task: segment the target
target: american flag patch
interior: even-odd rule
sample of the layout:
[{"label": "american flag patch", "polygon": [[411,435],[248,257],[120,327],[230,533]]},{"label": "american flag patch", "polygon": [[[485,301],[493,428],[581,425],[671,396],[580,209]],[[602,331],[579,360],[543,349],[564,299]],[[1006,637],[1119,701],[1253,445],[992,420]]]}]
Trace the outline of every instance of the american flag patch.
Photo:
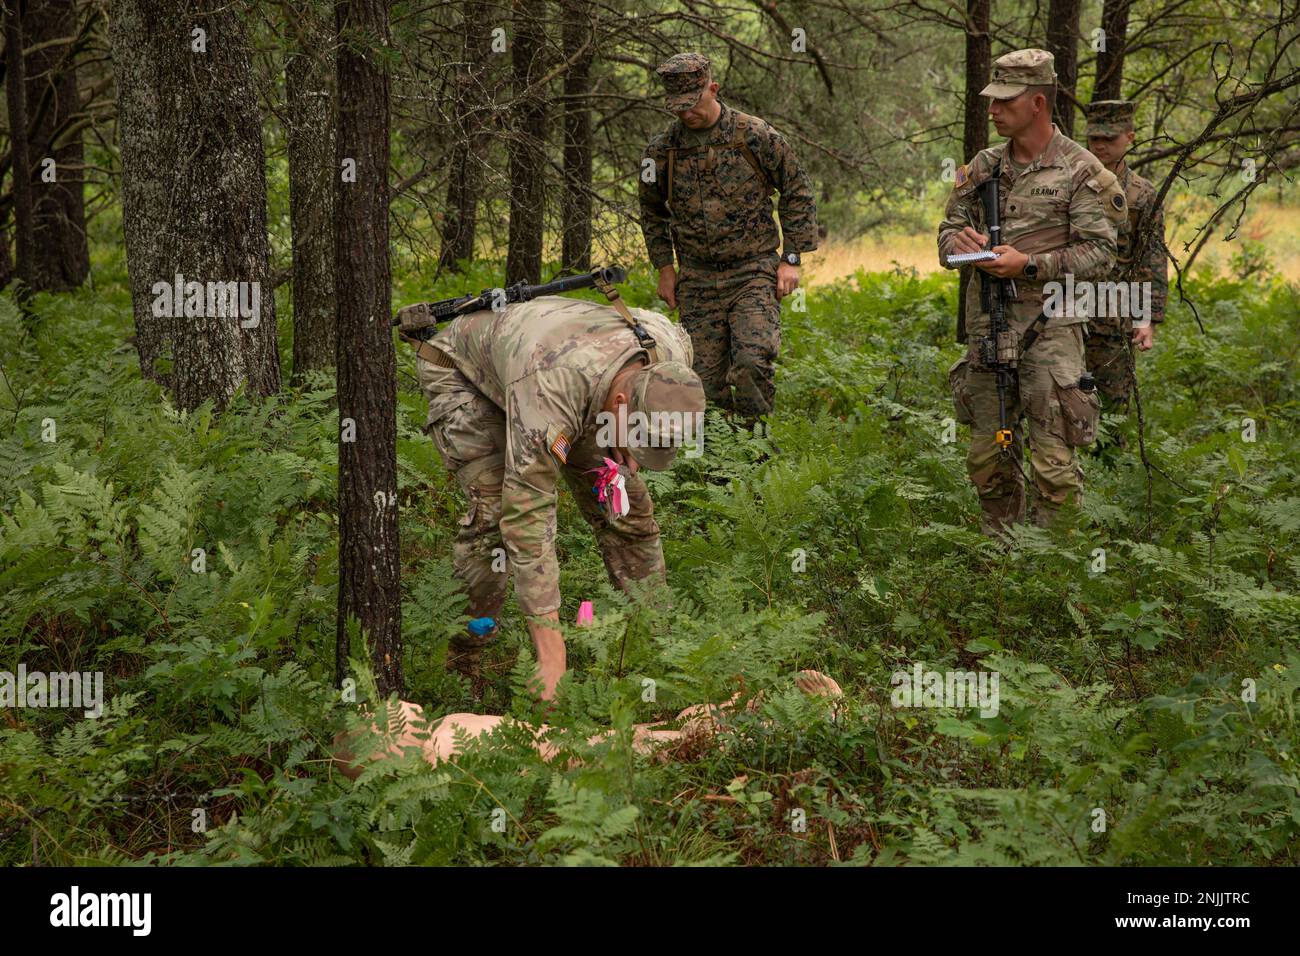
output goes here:
[{"label": "american flag patch", "polygon": [[955,183],[956,187],[962,187],[969,179],[968,165],[963,165],[956,168],[955,175]]},{"label": "american flag patch", "polygon": [[552,443],[550,449],[553,455],[563,463],[567,464],[567,457],[571,449],[570,441],[564,433],[559,433]]}]

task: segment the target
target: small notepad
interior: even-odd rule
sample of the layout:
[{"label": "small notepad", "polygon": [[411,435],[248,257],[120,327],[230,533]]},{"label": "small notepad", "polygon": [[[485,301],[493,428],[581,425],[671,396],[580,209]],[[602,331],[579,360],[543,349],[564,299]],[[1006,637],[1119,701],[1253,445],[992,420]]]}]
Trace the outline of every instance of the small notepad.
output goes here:
[{"label": "small notepad", "polygon": [[999,258],[999,254],[989,251],[980,251],[980,252],[951,255],[947,259],[948,264],[953,265],[957,265],[978,262],[995,260]]}]

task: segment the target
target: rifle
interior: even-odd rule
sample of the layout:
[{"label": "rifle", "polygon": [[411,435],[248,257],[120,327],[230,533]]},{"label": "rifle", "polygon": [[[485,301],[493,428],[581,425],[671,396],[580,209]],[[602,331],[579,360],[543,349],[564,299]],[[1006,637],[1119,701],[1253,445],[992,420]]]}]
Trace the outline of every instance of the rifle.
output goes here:
[{"label": "rifle", "polygon": [[430,303],[423,303],[402,308],[391,324],[401,328],[403,337],[425,341],[436,335],[438,323],[487,308],[498,310],[509,304],[530,301],[540,296],[558,294],[594,286],[599,287],[609,298],[612,286],[626,280],[626,271],[619,266],[597,268],[588,273],[563,277],[544,284],[531,285],[521,282],[506,288],[489,288],[476,295],[466,295]]},{"label": "rifle", "polygon": [[[990,331],[978,343],[981,366],[995,374],[999,409],[999,425],[994,437],[995,443],[1005,455],[1011,446],[1013,433],[1007,419],[1007,393],[1017,385],[1017,365],[1020,353],[1020,339],[1007,321],[1007,301],[1016,295],[1012,280],[999,278],[980,270],[981,292],[981,306],[990,314]],[[980,187],[986,223],[990,238],[989,248],[993,248],[1001,244],[1001,227],[999,202],[1000,162],[994,168],[989,179]]]}]

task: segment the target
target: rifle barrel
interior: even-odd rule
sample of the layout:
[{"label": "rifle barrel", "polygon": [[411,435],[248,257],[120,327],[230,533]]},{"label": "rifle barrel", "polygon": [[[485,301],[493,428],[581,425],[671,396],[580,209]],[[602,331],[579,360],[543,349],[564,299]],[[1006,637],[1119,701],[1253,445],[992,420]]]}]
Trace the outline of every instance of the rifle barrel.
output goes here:
[{"label": "rifle barrel", "polygon": [[[613,285],[625,281],[627,276],[626,270],[616,265],[598,268],[586,273],[564,277],[539,285],[529,285],[521,283],[503,290],[508,303],[528,301],[543,295],[557,294],[592,287],[599,281]],[[463,314],[483,307],[482,303],[492,301],[492,294],[497,290],[485,290],[477,296],[464,296],[431,304],[446,307],[449,303],[453,306],[448,316]],[[392,324],[395,328],[401,324],[400,319],[394,318]]]}]

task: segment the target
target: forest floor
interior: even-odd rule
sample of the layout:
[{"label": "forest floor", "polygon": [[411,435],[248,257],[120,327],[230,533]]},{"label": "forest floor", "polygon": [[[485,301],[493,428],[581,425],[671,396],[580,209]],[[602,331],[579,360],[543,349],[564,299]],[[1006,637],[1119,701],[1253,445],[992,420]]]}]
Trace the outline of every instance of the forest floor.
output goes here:
[{"label": "forest floor", "polygon": [[[967,428],[954,426],[945,373],[961,351],[953,341],[955,278],[883,271],[811,286],[806,312],[788,312],[771,437],[735,432],[711,413],[703,455],[651,476],[674,608],[634,607],[607,586],[599,553],[568,492],[559,499],[562,621],[593,599],[596,626],[568,629],[571,668],[549,722],[567,760],[544,764],[518,729],[478,742],[453,765],[394,758],[351,783],[330,762],[332,737],[361,719],[333,687],[337,571],[336,412],[328,374],[264,403],[181,414],[138,371],[121,259],[96,262],[94,289],[37,299],[37,321],[27,329],[9,297],[0,299],[0,336],[7,343],[0,386],[0,668],[104,673],[105,715],[50,708],[0,709],[0,863],[552,864],[1300,864],[1300,436],[1300,289],[1259,268],[1246,279],[1201,272],[1187,283],[1205,331],[1176,296],[1154,351],[1138,359],[1149,469],[1139,459],[1137,414],[1103,420],[1129,444],[1083,455],[1089,494],[1049,532],[1025,526],[1004,548],[983,537],[963,462]],[[425,415],[409,349],[399,344],[399,457],[406,696],[436,715],[468,710],[539,720],[524,686],[532,670],[526,633],[512,600],[487,661],[482,698],[443,668],[447,638],[465,625],[450,569],[450,542],[463,504],[421,428]],[[715,743],[662,762],[632,752],[630,725],[741,692],[764,700],[727,723]],[[897,698],[899,681],[916,669],[998,675],[997,713]],[[394,306],[499,283],[497,263],[428,288],[420,270],[398,270]],[[797,693],[790,675],[810,666],[836,677],[846,695],[833,709]],[[640,270],[626,287],[632,305],[654,307],[652,277]],[[362,700],[370,687],[358,638],[353,668]],[[289,308],[280,299],[282,362],[289,363]],[[617,734],[594,745],[586,737],[613,726]]]}]

